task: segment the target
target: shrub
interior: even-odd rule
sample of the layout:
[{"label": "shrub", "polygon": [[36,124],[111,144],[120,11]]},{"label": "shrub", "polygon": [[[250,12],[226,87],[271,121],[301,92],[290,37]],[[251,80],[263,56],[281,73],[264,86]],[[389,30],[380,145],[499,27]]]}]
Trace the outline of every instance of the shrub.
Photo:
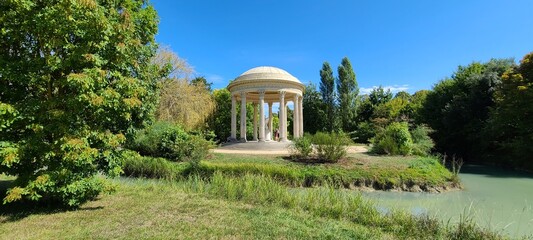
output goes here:
[{"label": "shrub", "polygon": [[352,140],[358,143],[369,143],[371,138],[374,137],[376,131],[374,125],[370,122],[362,122],[357,125],[357,130],[356,130],[352,133],[351,134]]},{"label": "shrub", "polygon": [[405,122],[394,122],[389,125],[381,132],[377,134],[373,141],[373,145],[371,151],[378,154],[401,155],[407,155],[411,154],[413,146],[411,135],[408,128],[408,124]]},{"label": "shrub", "polygon": [[346,145],[348,145],[350,141],[348,137],[343,133],[329,133],[317,132],[313,137],[312,142],[316,147],[317,157],[322,160],[328,162],[338,162],[338,160],[346,156]]},{"label": "shrub", "polygon": [[434,146],[434,141],[429,137],[429,133],[431,133],[431,129],[424,125],[419,125],[411,131],[411,135],[413,143],[412,152],[412,154],[422,156],[426,156],[430,153]]},{"label": "shrub", "polygon": [[291,147],[291,154],[293,157],[306,159],[307,158],[312,154],[313,150],[311,139],[309,136],[304,136],[293,140],[293,144]]},{"label": "shrub", "polygon": [[204,139],[204,136],[198,136],[189,134],[178,125],[166,122],[156,122],[155,124],[147,128],[137,132],[128,147],[133,150],[138,151],[140,154],[149,156],[166,158],[172,161],[198,161],[206,156],[211,145],[211,142]]}]

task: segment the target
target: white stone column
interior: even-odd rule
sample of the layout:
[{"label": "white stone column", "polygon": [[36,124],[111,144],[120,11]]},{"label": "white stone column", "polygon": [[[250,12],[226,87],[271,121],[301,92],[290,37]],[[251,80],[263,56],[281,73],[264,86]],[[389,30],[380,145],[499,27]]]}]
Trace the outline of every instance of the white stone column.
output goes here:
[{"label": "white stone column", "polygon": [[303,96],[300,97],[299,106],[299,135],[301,138],[304,134],[303,125]]},{"label": "white stone column", "polygon": [[268,121],[270,136],[271,140],[275,138],[275,136],[273,134],[273,120],[272,107],[273,103],[271,102],[268,103],[269,114],[269,118],[268,116],[269,122]]},{"label": "white stone column", "polygon": [[287,141],[286,134],[286,128],[285,121],[286,117],[285,108],[285,91],[280,91],[280,99],[279,118],[279,123],[280,127],[279,132],[280,141]]},{"label": "white stone column", "polygon": [[240,141],[242,142],[246,142],[246,118],[246,92],[241,92],[241,123],[240,137]]},{"label": "white stone column", "polygon": [[255,103],[253,103],[253,110],[254,108],[253,115],[253,141],[257,141],[258,139],[257,122],[257,109],[258,105]]},{"label": "white stone column", "polygon": [[264,142],[265,140],[265,126],[264,107],[264,101],[265,91],[260,91],[259,94],[259,113],[260,117],[259,122],[260,122],[259,131],[259,141]]},{"label": "white stone column", "polygon": [[294,105],[293,110],[293,137],[294,139],[299,137],[299,100],[298,94],[294,96],[293,105]]},{"label": "white stone column", "polygon": [[231,108],[231,134],[230,139],[231,141],[235,141],[237,139],[236,136],[236,121],[237,123],[236,116],[236,99],[234,95],[232,93],[231,98],[232,103]]}]

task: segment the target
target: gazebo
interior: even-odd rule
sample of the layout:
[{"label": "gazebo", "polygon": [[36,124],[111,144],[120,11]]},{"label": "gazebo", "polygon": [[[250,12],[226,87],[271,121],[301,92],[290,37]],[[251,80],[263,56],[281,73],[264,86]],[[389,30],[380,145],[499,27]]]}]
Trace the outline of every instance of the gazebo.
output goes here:
[{"label": "gazebo", "polygon": [[[287,141],[287,106],[288,102],[292,101],[294,105],[293,118],[293,136],[298,137],[303,136],[303,111],[302,102],[305,86],[296,78],[284,70],[274,67],[262,66],[248,70],[242,74],[233,81],[227,87],[231,94],[232,103],[231,114],[231,135],[228,141],[238,141],[247,142],[246,129],[246,104],[249,102],[253,103],[253,140],[261,142],[270,141],[273,139],[272,105],[278,101],[280,105],[279,112],[279,135],[280,141]],[[240,137],[238,140],[236,135],[237,115],[236,113],[237,101],[241,102],[240,125]],[[264,104],[268,103],[268,118],[265,120]]]}]

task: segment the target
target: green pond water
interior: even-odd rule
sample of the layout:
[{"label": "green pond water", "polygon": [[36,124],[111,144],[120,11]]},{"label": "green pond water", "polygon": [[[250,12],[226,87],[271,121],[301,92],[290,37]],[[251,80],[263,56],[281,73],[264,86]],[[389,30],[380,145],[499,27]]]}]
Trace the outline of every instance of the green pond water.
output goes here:
[{"label": "green pond water", "polygon": [[438,218],[444,221],[457,222],[461,216],[469,216],[482,227],[488,227],[493,230],[501,232],[513,238],[519,238],[523,236],[533,237],[533,175],[501,170],[494,168],[479,166],[464,166],[460,175],[465,190],[437,194],[400,192],[387,192],[379,191],[362,194],[374,200],[382,211],[386,212],[392,208],[404,209],[414,214],[427,214]]}]

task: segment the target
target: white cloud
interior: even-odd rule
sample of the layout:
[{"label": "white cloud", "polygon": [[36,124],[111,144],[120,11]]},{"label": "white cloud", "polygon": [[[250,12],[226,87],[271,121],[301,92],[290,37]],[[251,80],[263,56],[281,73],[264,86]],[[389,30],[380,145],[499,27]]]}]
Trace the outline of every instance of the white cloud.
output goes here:
[{"label": "white cloud", "polygon": [[[400,85],[384,86],[383,87],[384,91],[389,90],[393,93],[396,93],[402,91],[406,91],[409,89],[409,85],[405,84],[404,85]],[[378,88],[378,86],[374,86],[370,88],[366,88],[362,87],[360,89],[360,93],[363,94],[369,94],[373,89]]]}]

